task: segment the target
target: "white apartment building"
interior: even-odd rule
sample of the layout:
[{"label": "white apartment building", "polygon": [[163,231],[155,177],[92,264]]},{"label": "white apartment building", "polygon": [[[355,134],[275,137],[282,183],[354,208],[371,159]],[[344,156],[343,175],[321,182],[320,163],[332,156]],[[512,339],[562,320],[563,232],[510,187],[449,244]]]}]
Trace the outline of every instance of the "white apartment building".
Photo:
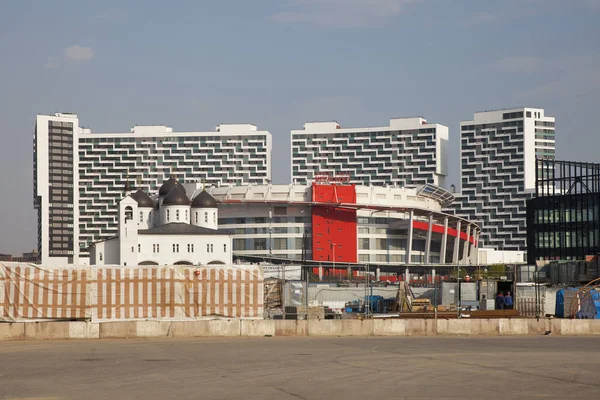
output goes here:
[{"label": "white apartment building", "polygon": [[118,228],[117,202],[124,196],[126,184],[153,193],[172,173],[182,182],[202,182],[209,185],[265,184],[271,180],[271,160],[272,138],[268,131],[259,131],[254,124],[221,124],[213,132],[175,132],[168,126],[135,126],[127,133],[92,133],[90,129],[81,127],[76,114],[58,113],[53,115],[37,115],[34,139],[34,206],[38,212],[38,249],[43,265],[89,263],[88,246],[93,242],[115,236]]},{"label": "white apartment building", "polygon": [[544,109],[525,107],[492,111],[476,112],[472,121],[464,121],[460,123],[461,137],[461,195],[457,197],[455,204],[455,213],[476,223],[481,227],[481,246],[495,248],[499,250],[517,250],[526,251],[526,200],[530,198],[535,188],[536,158],[555,159],[555,118],[546,116]]},{"label": "white apartment building", "polygon": [[389,126],[381,127],[349,128],[341,128],[337,122],[326,122],[306,123],[303,130],[291,130],[292,183],[306,184],[319,174],[349,175],[351,183],[378,186],[388,185],[405,186],[431,184],[444,187],[447,168],[448,127],[442,125],[429,123],[423,118],[407,118],[391,119]]}]

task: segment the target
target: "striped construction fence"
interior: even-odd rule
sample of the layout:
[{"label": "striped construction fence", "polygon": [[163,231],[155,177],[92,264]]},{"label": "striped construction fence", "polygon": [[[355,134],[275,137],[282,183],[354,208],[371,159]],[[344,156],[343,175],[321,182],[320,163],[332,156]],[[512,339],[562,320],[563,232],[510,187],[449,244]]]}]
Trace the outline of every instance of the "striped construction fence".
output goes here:
[{"label": "striped construction fence", "polygon": [[89,319],[93,322],[146,319],[159,320],[193,320],[218,316],[232,318],[263,318],[263,274],[260,266],[210,266],[206,267],[162,266],[121,267],[115,266],[94,267],[94,266],[50,268],[32,264],[0,263],[0,321],[29,321],[71,319]]}]

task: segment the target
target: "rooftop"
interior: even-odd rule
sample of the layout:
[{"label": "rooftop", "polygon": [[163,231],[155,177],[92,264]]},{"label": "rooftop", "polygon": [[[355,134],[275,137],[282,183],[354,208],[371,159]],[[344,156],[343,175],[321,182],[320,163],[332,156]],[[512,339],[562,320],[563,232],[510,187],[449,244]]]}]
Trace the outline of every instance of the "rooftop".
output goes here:
[{"label": "rooftop", "polygon": [[225,230],[216,230],[192,225],[185,223],[170,223],[161,226],[145,230],[139,230],[137,234],[144,235],[230,235],[232,232]]}]

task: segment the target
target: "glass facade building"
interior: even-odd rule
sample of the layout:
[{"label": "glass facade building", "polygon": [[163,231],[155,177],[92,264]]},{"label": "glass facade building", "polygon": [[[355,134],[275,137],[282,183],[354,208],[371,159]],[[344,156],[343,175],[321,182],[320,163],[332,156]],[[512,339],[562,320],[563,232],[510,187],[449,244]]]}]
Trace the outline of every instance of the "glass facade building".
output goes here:
[{"label": "glass facade building", "polygon": [[600,164],[545,160],[537,159],[536,196],[527,202],[528,259],[528,263],[533,264],[538,260],[585,260],[586,256],[600,254]]}]

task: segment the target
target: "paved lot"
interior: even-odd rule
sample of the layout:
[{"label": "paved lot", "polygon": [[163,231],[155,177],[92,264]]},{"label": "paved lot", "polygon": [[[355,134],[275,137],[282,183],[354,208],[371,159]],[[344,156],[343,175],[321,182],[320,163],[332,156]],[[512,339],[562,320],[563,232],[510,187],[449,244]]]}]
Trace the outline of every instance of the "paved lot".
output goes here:
[{"label": "paved lot", "polygon": [[116,340],[21,342],[0,342],[0,398],[67,398],[90,399],[176,398],[213,399],[461,399],[566,399],[596,396],[600,387],[600,337],[539,337],[458,338],[254,338],[163,340]]}]

